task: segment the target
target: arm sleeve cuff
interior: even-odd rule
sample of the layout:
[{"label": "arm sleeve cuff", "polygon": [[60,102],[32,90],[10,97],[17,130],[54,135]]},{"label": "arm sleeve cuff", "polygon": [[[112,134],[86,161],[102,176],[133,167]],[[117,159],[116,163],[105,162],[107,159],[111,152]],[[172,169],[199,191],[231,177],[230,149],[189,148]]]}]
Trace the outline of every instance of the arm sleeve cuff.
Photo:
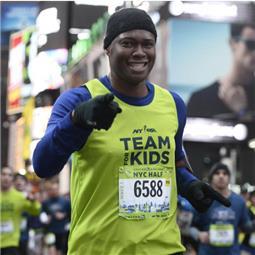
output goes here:
[{"label": "arm sleeve cuff", "polygon": [[186,188],[190,183],[198,179],[194,176],[189,170],[184,167],[181,167],[176,169],[176,177],[177,181],[178,193],[181,195],[183,195]]}]

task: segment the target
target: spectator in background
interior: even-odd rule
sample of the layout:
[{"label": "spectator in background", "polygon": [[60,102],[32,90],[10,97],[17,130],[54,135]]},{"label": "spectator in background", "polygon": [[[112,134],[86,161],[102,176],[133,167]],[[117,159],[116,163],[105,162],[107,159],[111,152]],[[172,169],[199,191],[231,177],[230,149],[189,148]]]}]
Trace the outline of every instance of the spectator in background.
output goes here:
[{"label": "spectator in background", "polygon": [[[20,255],[27,255],[28,251],[29,231],[28,223],[29,215],[28,213],[24,212],[22,214],[22,219],[20,229],[21,231],[19,245],[19,249]],[[24,197],[27,197],[28,193],[28,181],[25,175],[22,175],[18,173],[14,175],[14,186],[16,189],[17,190],[23,193]]]},{"label": "spectator in background", "polygon": [[[255,231],[251,233],[245,235],[241,245],[241,255],[255,255]],[[255,220],[255,191],[254,191],[250,192],[248,207],[249,211],[249,214],[252,220]]]},{"label": "spectator in background", "polygon": [[230,171],[226,164],[218,163],[212,167],[208,177],[211,186],[225,197],[231,201],[231,207],[227,208],[215,201],[213,203],[206,213],[202,214],[195,212],[192,225],[189,231],[191,236],[196,240],[200,242],[198,250],[198,255],[240,255],[240,249],[238,241],[238,235],[240,229],[246,232],[252,232],[255,228],[255,222],[250,219],[244,199],[239,195],[233,192],[228,188],[230,180]]},{"label": "spectator in background", "polygon": [[219,117],[228,118],[230,117],[236,119],[246,117],[251,118],[255,110],[255,78],[254,74],[255,70],[255,24],[231,24],[231,37],[229,42],[233,58],[232,66],[228,74],[216,81],[211,85],[193,93],[187,104],[187,113],[188,117],[203,117],[208,118]]},{"label": "spectator in background", "polygon": [[41,219],[44,225],[45,233],[45,243],[48,248],[49,255],[66,255],[67,251],[67,245],[69,229],[71,211],[70,200],[60,195],[59,190],[59,186],[58,182],[54,181],[49,181],[46,185],[47,195],[47,199],[42,202],[42,206]]},{"label": "spectator in background", "polygon": [[2,255],[15,255],[19,254],[19,252],[20,228],[22,217],[23,211],[33,215],[38,215],[40,212],[40,203],[35,200],[30,194],[26,198],[23,193],[20,192],[13,188],[13,170],[9,167],[5,167],[1,169],[1,185],[0,208],[1,215],[0,220],[0,246]]}]

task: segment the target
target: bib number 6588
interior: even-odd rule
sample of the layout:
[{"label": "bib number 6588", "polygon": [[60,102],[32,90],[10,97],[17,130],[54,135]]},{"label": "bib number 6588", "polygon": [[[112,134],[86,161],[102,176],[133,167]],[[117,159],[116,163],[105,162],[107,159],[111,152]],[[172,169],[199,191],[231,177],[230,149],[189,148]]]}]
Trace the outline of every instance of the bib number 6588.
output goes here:
[{"label": "bib number 6588", "polygon": [[140,196],[146,197],[150,196],[153,197],[157,196],[160,197],[163,195],[163,191],[162,189],[163,185],[163,181],[161,180],[138,180],[134,182],[134,191],[135,197],[142,197]]}]

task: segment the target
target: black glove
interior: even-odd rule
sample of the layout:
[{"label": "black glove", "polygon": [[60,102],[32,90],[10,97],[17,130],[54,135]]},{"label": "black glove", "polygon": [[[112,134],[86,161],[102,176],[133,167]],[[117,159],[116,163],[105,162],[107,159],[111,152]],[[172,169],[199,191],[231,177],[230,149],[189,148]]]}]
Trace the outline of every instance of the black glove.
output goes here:
[{"label": "black glove", "polygon": [[75,125],[85,128],[94,128],[99,130],[102,129],[108,130],[111,126],[117,114],[121,112],[121,109],[117,103],[113,101],[114,95],[110,93],[106,94],[97,96],[89,100],[78,105],[74,110],[72,119]]},{"label": "black glove", "polygon": [[227,207],[231,207],[231,202],[216,191],[210,186],[206,183],[198,180],[191,182],[187,188],[185,194],[185,196],[187,199],[198,212],[202,213],[206,211],[210,207],[214,200],[216,200],[222,204]]}]

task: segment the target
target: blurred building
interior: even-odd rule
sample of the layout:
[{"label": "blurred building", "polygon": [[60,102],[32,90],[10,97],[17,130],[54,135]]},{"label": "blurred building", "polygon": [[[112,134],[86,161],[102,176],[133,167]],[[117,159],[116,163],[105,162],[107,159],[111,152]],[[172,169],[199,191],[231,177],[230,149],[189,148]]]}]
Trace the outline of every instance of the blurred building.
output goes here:
[{"label": "blurred building", "polygon": [[[64,83],[62,73],[66,67],[68,58],[68,50],[77,39],[77,31],[89,29],[95,21],[107,11],[107,6],[79,5],[72,1],[40,1],[42,2],[33,1],[29,2],[25,1],[14,2],[4,1],[1,3],[1,117],[1,166],[8,164],[12,165],[15,169],[25,167],[23,155],[22,141],[16,142],[23,137],[25,120],[19,120],[22,116],[27,102],[26,113],[29,107],[42,107],[52,105],[59,94]],[[34,104],[27,100],[34,97]],[[19,163],[15,160],[20,158]],[[13,133],[18,131],[18,135]],[[21,148],[17,148],[19,143]]]},{"label": "blurred building", "polygon": [[[186,103],[193,92],[206,86],[228,72],[231,62],[231,56],[228,42],[229,38],[230,24],[235,23],[245,24],[243,23],[255,24],[255,7],[254,2],[250,1],[236,2],[238,1],[171,1],[165,3],[160,10],[161,16],[166,22],[169,28],[168,49],[167,51],[168,57],[167,81],[169,88],[181,95]],[[232,170],[232,183],[255,182],[255,175],[253,170],[255,167],[254,139],[255,135],[255,116],[254,112],[242,119],[236,119],[229,115],[222,116],[217,119],[188,118],[184,134],[184,145],[191,164],[195,172],[200,178],[204,178],[213,164],[220,160],[225,162]],[[208,105],[208,107],[214,108],[217,105]],[[253,102],[255,102],[255,93]]]}]

